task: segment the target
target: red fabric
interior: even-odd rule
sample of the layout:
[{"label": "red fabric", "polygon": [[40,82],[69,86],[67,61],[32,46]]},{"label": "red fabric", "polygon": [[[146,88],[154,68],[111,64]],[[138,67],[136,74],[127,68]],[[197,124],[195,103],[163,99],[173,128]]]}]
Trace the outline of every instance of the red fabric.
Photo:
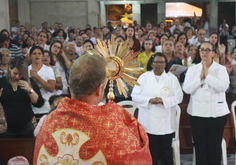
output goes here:
[{"label": "red fabric", "polygon": [[133,164],[140,165],[151,165],[152,161],[149,149],[148,137],[144,129],[136,119],[122,107],[113,102],[110,102],[102,106],[93,106],[89,104],[68,98],[64,98],[59,104],[57,109],[46,118],[40,130],[36,140],[34,155],[34,165],[36,165],[40,156],[39,151],[44,144],[47,153],[53,157],[57,156],[59,149],[55,140],[52,136],[53,133],[59,130],[70,128],[80,131],[86,134],[90,139],[82,145],[79,151],[79,157],[84,160],[92,158],[100,149],[104,155],[108,165],[129,165]]}]

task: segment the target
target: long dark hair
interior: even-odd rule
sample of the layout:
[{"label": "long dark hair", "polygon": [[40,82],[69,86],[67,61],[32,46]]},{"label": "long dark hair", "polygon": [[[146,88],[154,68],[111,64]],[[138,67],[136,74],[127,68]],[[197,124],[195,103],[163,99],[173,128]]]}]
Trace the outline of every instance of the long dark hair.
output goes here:
[{"label": "long dark hair", "polygon": [[151,51],[154,52],[155,52],[155,47],[154,43],[152,39],[151,39],[148,38],[144,40],[141,48],[143,52],[145,51],[145,47],[144,46],[146,41],[152,41],[152,46]]},{"label": "long dark hair", "polygon": [[201,50],[199,50],[201,45],[200,44],[197,48],[196,53],[195,59],[194,59],[192,63],[193,63],[197,64],[201,62],[200,51]]},{"label": "long dark hair", "polygon": [[55,41],[53,41],[49,48],[49,55],[52,56],[53,56],[51,50],[52,46],[56,43],[59,43],[61,46],[61,48],[58,54],[57,55],[57,59],[59,63],[63,68],[65,70],[67,70],[64,58],[62,57],[61,52],[63,46],[61,42],[57,40]]},{"label": "long dark hair", "polygon": [[52,54],[49,54],[51,53],[47,50],[44,50],[44,53],[48,53],[49,55],[50,61],[50,65],[53,66],[55,65],[55,62],[53,58]]},{"label": "long dark hair", "polygon": [[187,36],[185,32],[181,32],[180,34],[179,32],[176,43],[178,42],[180,37],[184,35],[186,38],[186,42],[184,46],[185,47],[187,47],[189,45]]},{"label": "long dark hair", "polygon": [[[133,37],[132,38],[134,42],[136,41],[135,32],[135,31],[134,27],[130,26],[126,29],[126,31],[130,28],[132,28],[134,31]],[[126,36],[126,40],[127,38],[127,34],[125,34]]]},{"label": "long dark hair", "polygon": [[152,64],[155,57],[158,56],[163,57],[165,60],[166,65],[165,70],[167,74],[169,70],[168,63],[168,61],[166,57],[163,53],[159,52],[158,52],[154,54],[149,58],[147,65],[147,71],[149,71],[153,69],[151,66],[151,64]]},{"label": "long dark hair", "polygon": [[214,49],[218,49],[219,38],[219,34],[216,32],[212,32],[210,36],[210,37],[214,34],[218,35],[217,36],[217,43],[213,46],[216,46],[212,48]]}]

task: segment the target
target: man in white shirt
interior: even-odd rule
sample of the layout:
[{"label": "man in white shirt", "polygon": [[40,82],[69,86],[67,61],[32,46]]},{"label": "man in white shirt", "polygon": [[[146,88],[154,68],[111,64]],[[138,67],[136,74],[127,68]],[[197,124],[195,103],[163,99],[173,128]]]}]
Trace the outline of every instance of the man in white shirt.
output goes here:
[{"label": "man in white shirt", "polygon": [[197,38],[192,41],[193,42],[189,44],[191,45],[195,45],[198,46],[202,44],[200,43],[203,43],[205,41],[209,41],[208,37],[207,39],[206,37],[206,33],[205,29],[201,28],[203,29],[199,29],[197,36]]},{"label": "man in white shirt", "polygon": [[87,28],[85,31],[85,32],[88,36],[88,37],[94,44],[95,46],[97,44],[96,39],[95,37],[92,37],[93,32],[92,31],[90,28]]},{"label": "man in white shirt", "polygon": [[224,19],[222,24],[221,24],[219,28],[220,36],[220,44],[224,44],[226,47],[225,53],[226,51],[227,53],[227,41],[229,33],[229,25],[227,24],[225,19]]},{"label": "man in white shirt", "polygon": [[173,34],[173,33],[176,28],[180,30],[182,33],[183,29],[183,26],[180,25],[180,23],[179,19],[175,19],[174,23],[176,24],[174,25],[170,28],[171,34]]},{"label": "man in white shirt", "polygon": [[77,37],[75,43],[76,41],[76,52],[80,57],[81,53],[83,42],[84,41],[82,36],[81,35]]},{"label": "man in white shirt", "polygon": [[72,42],[75,46],[76,45],[75,40],[75,38],[73,30],[70,30],[68,33],[68,37],[67,38],[68,42]]},{"label": "man in white shirt", "polygon": [[11,28],[12,37],[14,38],[19,34],[20,26],[20,21],[17,20],[15,23],[15,26]]}]

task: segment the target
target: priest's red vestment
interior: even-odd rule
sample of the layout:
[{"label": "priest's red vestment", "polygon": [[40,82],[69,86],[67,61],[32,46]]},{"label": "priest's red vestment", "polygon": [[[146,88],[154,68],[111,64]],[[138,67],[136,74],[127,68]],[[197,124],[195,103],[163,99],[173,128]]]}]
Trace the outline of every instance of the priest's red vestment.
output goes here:
[{"label": "priest's red vestment", "polygon": [[151,155],[149,150],[148,137],[144,129],[134,117],[122,107],[113,102],[110,102],[102,106],[95,106],[79,101],[68,98],[64,98],[59,104],[57,109],[53,112],[49,114],[43,123],[36,140],[34,155],[34,165],[94,165],[152,165],[152,160]]}]

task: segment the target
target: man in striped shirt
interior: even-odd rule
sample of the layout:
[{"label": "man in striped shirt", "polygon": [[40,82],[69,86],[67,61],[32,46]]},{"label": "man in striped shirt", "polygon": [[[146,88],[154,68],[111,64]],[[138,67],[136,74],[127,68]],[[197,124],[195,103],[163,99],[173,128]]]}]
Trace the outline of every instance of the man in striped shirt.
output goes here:
[{"label": "man in striped shirt", "polygon": [[11,59],[18,56],[23,56],[21,48],[14,44],[10,42],[9,37],[8,39],[7,35],[3,34],[0,34],[0,48],[8,48],[10,50],[11,54]]}]

